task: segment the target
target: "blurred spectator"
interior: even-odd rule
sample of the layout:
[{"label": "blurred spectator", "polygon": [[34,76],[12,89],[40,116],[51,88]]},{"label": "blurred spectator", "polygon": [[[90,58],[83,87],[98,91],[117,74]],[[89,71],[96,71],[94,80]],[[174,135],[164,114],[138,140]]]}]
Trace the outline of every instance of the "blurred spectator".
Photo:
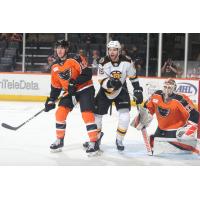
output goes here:
[{"label": "blurred spectator", "polygon": [[7,41],[8,39],[8,34],[6,33],[1,33],[0,36],[0,41]]},{"label": "blurred spectator", "polygon": [[183,71],[182,67],[178,66],[180,67],[177,67],[177,78],[182,78],[183,72]]},{"label": "blurred spectator", "polygon": [[83,67],[84,66],[88,66],[88,62],[86,54],[84,50],[83,49],[79,49],[79,52],[78,53],[82,60]]},{"label": "blurred spectator", "polygon": [[22,40],[22,35],[18,33],[13,33],[10,38],[10,41],[17,42],[21,42]]},{"label": "blurred spectator", "polygon": [[177,69],[176,65],[173,63],[171,58],[168,58],[167,61],[166,61],[161,69],[162,76],[165,77],[176,77],[178,72]]},{"label": "blurred spectator", "polygon": [[97,50],[93,50],[92,55],[93,56],[89,58],[89,65],[93,67],[92,68],[93,75],[97,75],[99,61],[100,59],[99,52]]},{"label": "blurred spectator", "polygon": [[134,63],[136,70],[136,74],[139,76],[145,76],[146,74],[146,72],[143,66],[143,60],[138,58],[139,59],[135,59]]},{"label": "blurred spectator", "polygon": [[138,59],[139,56],[139,50],[138,49],[134,44],[132,48],[129,52],[129,54],[132,60],[135,61],[137,57]]},{"label": "blurred spectator", "polygon": [[121,54],[125,56],[127,56],[128,55],[128,51],[126,49],[122,49]]},{"label": "blurred spectator", "polygon": [[199,53],[196,59],[196,61],[200,62],[200,53]]},{"label": "blurred spectator", "polygon": [[196,78],[197,76],[197,71],[196,67],[194,67],[191,72],[190,75],[191,78]]},{"label": "blurred spectator", "polygon": [[125,47],[124,43],[121,43],[121,50],[124,50],[125,48]]}]

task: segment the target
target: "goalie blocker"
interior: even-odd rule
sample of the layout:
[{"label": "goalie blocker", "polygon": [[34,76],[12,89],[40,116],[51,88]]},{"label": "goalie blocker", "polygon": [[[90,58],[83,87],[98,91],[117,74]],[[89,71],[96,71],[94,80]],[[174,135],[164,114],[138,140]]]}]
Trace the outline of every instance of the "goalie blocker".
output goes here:
[{"label": "goalie blocker", "polygon": [[199,153],[199,151],[196,147],[198,142],[197,139],[197,132],[199,117],[199,112],[195,108],[193,103],[187,95],[181,94],[176,94],[176,82],[172,79],[167,79],[164,83],[163,90],[159,90],[154,93],[145,103],[143,108],[139,110],[139,115],[135,118],[131,124],[133,126],[139,130],[142,130],[143,127],[147,127],[151,122],[153,118],[153,114],[155,114],[158,122],[158,127],[154,134],[150,136],[150,143],[152,150],[154,146],[154,140],[157,136],[157,138],[162,138],[169,142],[172,145],[182,150],[193,151],[191,152]]}]

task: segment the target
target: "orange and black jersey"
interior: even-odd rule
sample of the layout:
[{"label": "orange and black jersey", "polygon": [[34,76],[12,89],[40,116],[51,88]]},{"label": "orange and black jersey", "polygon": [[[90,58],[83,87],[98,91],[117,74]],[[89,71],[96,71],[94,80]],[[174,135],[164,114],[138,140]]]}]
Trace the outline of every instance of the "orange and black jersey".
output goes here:
[{"label": "orange and black jersey", "polygon": [[[67,55],[69,56],[63,61],[59,60],[59,59],[52,65],[51,72],[51,89],[50,98],[55,99],[58,97],[61,91],[62,90],[67,91],[68,89],[68,85],[70,80],[75,80],[76,82],[76,86],[77,92],[81,91],[92,86],[93,86],[92,77],[92,72],[91,68],[83,66],[81,63],[81,58],[78,56],[71,56]],[[67,71],[68,69],[70,72],[70,76],[69,80],[67,80],[60,78],[59,73]]]},{"label": "orange and black jersey", "polygon": [[163,93],[161,90],[157,90],[145,103],[145,107],[149,110],[151,114],[155,113],[158,121],[158,127],[162,130],[170,131],[171,130],[175,130],[185,125],[187,122],[189,120],[197,124],[199,119],[199,113],[195,108],[193,103],[189,98],[189,97],[183,94],[173,94],[170,96],[170,100],[168,102],[164,102],[163,97]]}]

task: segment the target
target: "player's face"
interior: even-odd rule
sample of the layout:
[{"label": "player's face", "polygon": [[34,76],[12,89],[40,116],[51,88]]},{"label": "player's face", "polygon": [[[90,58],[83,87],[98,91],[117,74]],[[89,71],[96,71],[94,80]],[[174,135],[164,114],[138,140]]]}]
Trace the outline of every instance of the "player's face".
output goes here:
[{"label": "player's face", "polygon": [[173,91],[174,86],[169,84],[165,84],[163,88],[164,88],[163,91],[165,95],[171,95]]},{"label": "player's face", "polygon": [[56,50],[57,54],[59,58],[63,58],[65,55],[66,49],[62,47],[58,47]]},{"label": "player's face", "polygon": [[118,50],[117,48],[109,48],[108,50],[108,54],[111,60],[114,61],[118,60],[118,53],[119,55]]}]

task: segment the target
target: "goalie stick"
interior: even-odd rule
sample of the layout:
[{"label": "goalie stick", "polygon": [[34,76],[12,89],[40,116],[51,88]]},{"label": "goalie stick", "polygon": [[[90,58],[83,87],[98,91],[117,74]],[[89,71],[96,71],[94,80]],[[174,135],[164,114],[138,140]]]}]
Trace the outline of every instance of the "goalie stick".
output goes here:
[{"label": "goalie stick", "polygon": [[[26,124],[40,114],[46,109],[44,108],[38,112],[24,122],[18,126],[12,126],[8,124],[4,123],[1,124],[1,126],[7,129],[15,131],[17,130]],[[68,93],[65,94],[57,99],[55,102],[55,103],[59,101],[60,100],[62,100],[60,99],[68,95]]]}]

